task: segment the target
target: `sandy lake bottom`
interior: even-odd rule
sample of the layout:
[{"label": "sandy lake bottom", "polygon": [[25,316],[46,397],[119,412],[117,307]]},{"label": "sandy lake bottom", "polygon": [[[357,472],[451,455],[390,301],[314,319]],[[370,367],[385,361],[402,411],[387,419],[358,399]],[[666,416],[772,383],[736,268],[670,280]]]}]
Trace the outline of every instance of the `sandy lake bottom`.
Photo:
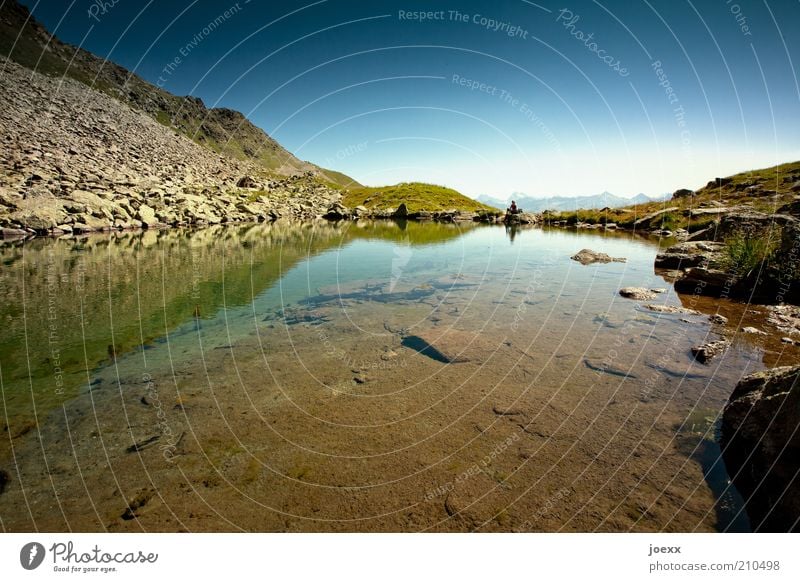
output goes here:
[{"label": "sandy lake bottom", "polygon": [[[749,525],[720,458],[716,435],[720,413],[739,377],[766,367],[799,362],[800,348],[780,343],[780,333],[765,326],[763,307],[677,294],[652,268],[660,242],[627,235],[415,223],[276,224],[32,241],[1,246],[4,337],[0,341],[3,408],[0,466],[6,481],[0,489],[0,526],[7,531],[748,531]],[[693,360],[690,347],[718,338],[723,329],[707,317],[719,311],[734,330],[752,324],[769,332],[758,337],[736,333],[730,351],[706,365]],[[657,313],[617,293],[624,286],[664,289],[651,303],[693,308],[698,314]],[[584,266],[568,258],[583,247],[627,258],[627,262]]]}]

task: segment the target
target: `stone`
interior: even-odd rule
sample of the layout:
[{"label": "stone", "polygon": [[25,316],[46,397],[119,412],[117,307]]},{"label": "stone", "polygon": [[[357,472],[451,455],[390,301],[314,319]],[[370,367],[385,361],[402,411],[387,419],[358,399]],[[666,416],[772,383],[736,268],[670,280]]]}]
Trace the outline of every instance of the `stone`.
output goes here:
[{"label": "stone", "polygon": [[683,188],[675,191],[672,196],[673,199],[689,197],[694,196],[695,192],[692,190]]},{"label": "stone", "polygon": [[800,334],[800,306],[790,305],[777,305],[768,307],[770,313],[767,318],[767,323],[774,325],[780,332],[791,334]]},{"label": "stone", "polygon": [[754,532],[796,532],[800,527],[800,480],[796,477],[800,471],[800,377],[800,366],[769,369],[745,377],[735,387],[724,410],[721,428],[721,446],[728,473],[746,501],[745,507]]},{"label": "stone", "polygon": [[628,287],[620,289],[619,294],[624,297],[635,300],[651,300],[656,298],[657,294],[647,289],[638,287]]},{"label": "stone", "polygon": [[748,334],[759,335],[767,335],[767,333],[754,327],[745,327],[740,330],[744,333]]},{"label": "stone", "polygon": [[657,304],[646,304],[642,307],[654,312],[672,314],[686,314],[699,315],[700,312],[692,309],[676,306]]},{"label": "stone", "polygon": [[654,212],[634,221],[634,226],[638,226],[642,224],[647,223],[663,214],[680,210],[680,207],[670,207]]},{"label": "stone", "polygon": [[237,181],[236,185],[238,188],[253,189],[258,188],[259,186],[255,179],[250,176],[243,176]]},{"label": "stone", "polygon": [[339,202],[336,202],[328,208],[323,217],[328,220],[339,220],[348,219],[352,214],[350,210]]},{"label": "stone", "polygon": [[26,230],[18,228],[7,228],[3,227],[5,228],[0,228],[0,235],[3,238],[15,238],[27,236],[29,234]]},{"label": "stone", "polygon": [[595,263],[626,262],[626,258],[620,258],[612,257],[605,253],[598,252],[588,249],[583,249],[571,257],[571,259],[581,263],[583,265],[587,265]]},{"label": "stone", "polygon": [[147,205],[142,204],[137,211],[135,218],[140,221],[146,227],[154,226],[158,224],[158,220],[156,217],[156,213],[154,209]]},{"label": "stone", "polygon": [[723,339],[701,345],[691,349],[692,353],[697,360],[702,363],[706,363],[715,357],[724,353],[731,344],[732,343],[728,340]]},{"label": "stone", "polygon": [[724,325],[728,323],[728,318],[719,314],[714,314],[709,316],[709,320],[710,322],[715,324]]},{"label": "stone", "polygon": [[737,284],[737,280],[735,276],[722,270],[699,267],[695,267],[687,270],[682,278],[675,281],[675,290],[681,293],[704,295],[719,296],[725,292],[730,290]]}]

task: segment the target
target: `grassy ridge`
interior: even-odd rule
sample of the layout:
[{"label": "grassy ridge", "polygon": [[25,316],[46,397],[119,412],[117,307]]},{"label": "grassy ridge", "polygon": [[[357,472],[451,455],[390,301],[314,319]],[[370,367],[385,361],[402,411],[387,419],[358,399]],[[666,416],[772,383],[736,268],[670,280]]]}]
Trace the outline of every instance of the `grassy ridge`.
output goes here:
[{"label": "grassy ridge", "polygon": [[472,212],[485,212],[497,214],[498,210],[483,204],[452,189],[441,186],[414,182],[382,187],[364,187],[352,189],[345,193],[343,203],[349,207],[363,206],[371,210],[386,210],[397,207],[404,203],[410,213],[424,211],[435,212],[439,211],[458,210]]},{"label": "grassy ridge", "polygon": [[660,202],[653,202],[606,210],[583,210],[564,212],[545,212],[546,221],[565,221],[571,225],[581,222],[596,224],[615,223],[622,228],[634,228],[635,221],[661,210],[676,207],[674,211],[666,212],[635,227],[645,229],[663,228],[669,230],[684,228],[692,232],[705,228],[719,217],[712,214],[691,216],[692,211],[704,208],[724,207],[728,208],[744,206],[759,212],[774,213],[783,206],[792,202],[796,193],[791,190],[792,186],[800,180],[800,162],[792,162],[767,168],[743,172],[718,181],[714,180],[691,195],[687,195]]}]

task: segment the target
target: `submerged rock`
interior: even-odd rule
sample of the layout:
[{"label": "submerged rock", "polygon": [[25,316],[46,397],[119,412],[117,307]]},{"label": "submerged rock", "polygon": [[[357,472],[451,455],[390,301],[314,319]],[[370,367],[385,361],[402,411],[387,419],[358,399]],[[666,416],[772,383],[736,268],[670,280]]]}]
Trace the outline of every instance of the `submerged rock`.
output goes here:
[{"label": "submerged rock", "polygon": [[583,265],[588,265],[593,263],[626,262],[626,258],[618,258],[612,257],[605,253],[598,252],[588,249],[583,249],[571,257],[571,259],[579,262]]},{"label": "submerged rock", "polygon": [[701,313],[699,311],[687,308],[676,306],[656,304],[646,304],[642,306],[651,311],[660,313],[677,314],[691,314],[696,315]]},{"label": "submerged rock", "polygon": [[656,298],[657,294],[652,291],[645,288],[635,287],[628,287],[620,289],[619,294],[624,297],[636,300],[651,300]]},{"label": "submerged rock", "polygon": [[797,477],[800,468],[800,366],[769,369],[743,378],[736,386],[723,413],[721,440],[724,459],[733,481],[745,499],[745,506],[754,531],[781,532],[800,531],[800,481]]},{"label": "submerged rock", "polygon": [[691,350],[695,358],[702,363],[705,363],[709,361],[713,358],[725,352],[731,343],[729,340],[723,340],[725,339],[707,343],[697,347],[693,347]]},{"label": "submerged rock", "polygon": [[745,327],[740,330],[744,333],[748,334],[757,335],[767,335],[766,332],[765,332],[754,327]]}]

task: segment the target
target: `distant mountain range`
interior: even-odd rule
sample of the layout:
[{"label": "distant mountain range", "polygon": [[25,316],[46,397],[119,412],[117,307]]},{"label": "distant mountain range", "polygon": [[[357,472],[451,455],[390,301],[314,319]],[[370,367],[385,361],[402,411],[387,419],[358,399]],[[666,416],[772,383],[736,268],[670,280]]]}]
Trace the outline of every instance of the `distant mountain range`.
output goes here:
[{"label": "distant mountain range", "polygon": [[543,198],[533,198],[522,193],[514,193],[506,201],[486,195],[477,196],[478,201],[493,207],[504,210],[510,205],[511,200],[515,200],[518,207],[530,212],[540,212],[546,210],[566,211],[564,210],[613,208],[665,200],[671,198],[671,193],[667,193],[659,197],[650,197],[642,193],[630,198],[620,197],[608,192],[603,192],[599,194],[570,197],[558,196]]}]

